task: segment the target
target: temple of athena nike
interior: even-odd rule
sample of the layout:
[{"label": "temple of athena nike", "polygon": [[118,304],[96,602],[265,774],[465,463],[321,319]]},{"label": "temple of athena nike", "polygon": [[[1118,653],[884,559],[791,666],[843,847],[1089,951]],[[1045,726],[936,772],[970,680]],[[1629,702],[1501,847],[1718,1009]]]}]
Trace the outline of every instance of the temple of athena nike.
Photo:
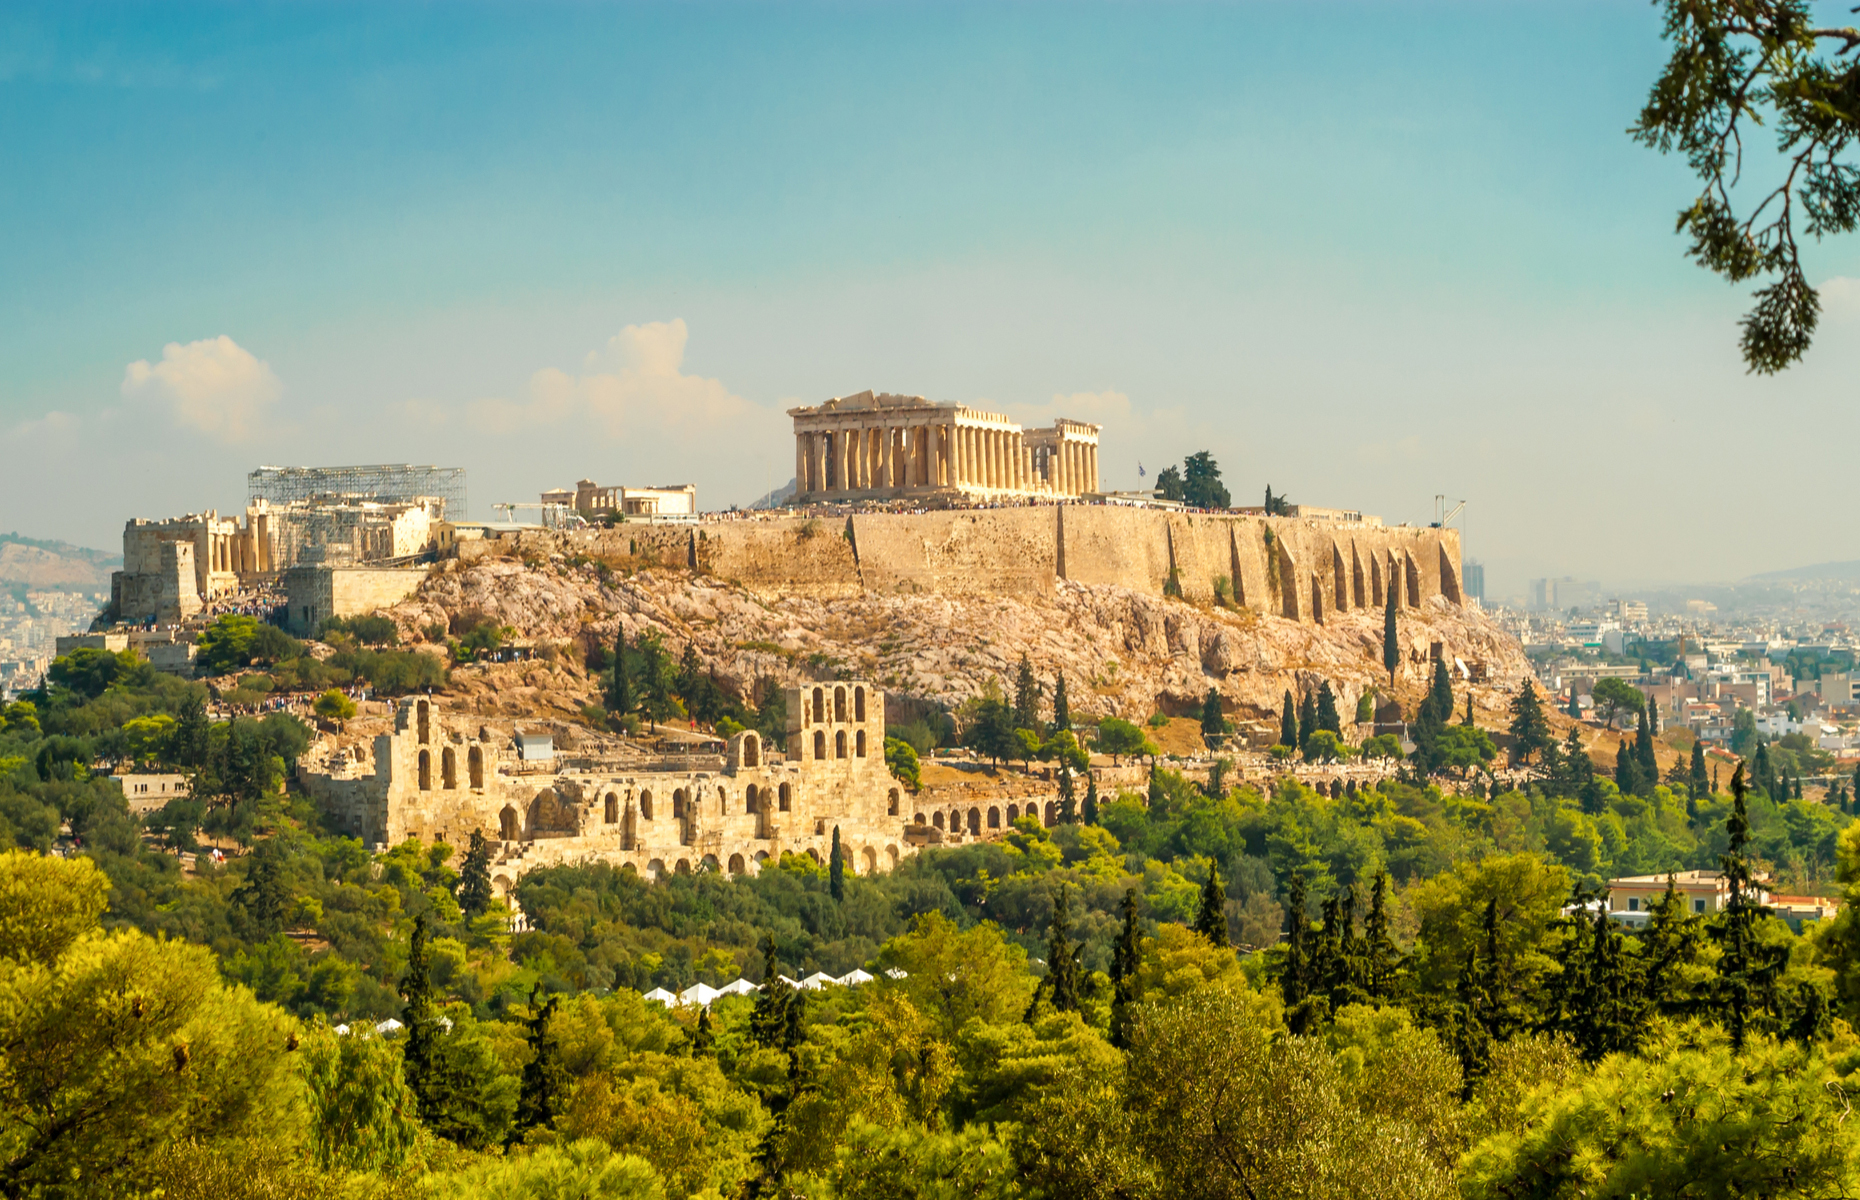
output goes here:
[{"label": "temple of athena nike", "polygon": [[949,402],[934,403],[922,397],[866,391],[791,410],[796,440],[796,500],[803,501],[964,496],[979,499],[1020,497],[1069,498],[1099,492],[1098,457],[1099,425],[1063,419],[1046,428],[1026,430],[1004,416]]}]

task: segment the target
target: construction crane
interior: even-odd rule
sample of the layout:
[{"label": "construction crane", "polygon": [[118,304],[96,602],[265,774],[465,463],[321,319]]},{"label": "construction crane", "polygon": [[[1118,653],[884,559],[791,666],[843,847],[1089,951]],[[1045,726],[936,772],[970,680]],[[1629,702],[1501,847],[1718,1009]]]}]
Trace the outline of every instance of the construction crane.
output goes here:
[{"label": "construction crane", "polygon": [[1431,528],[1443,528],[1462,513],[1466,507],[1468,501],[1460,500],[1449,512],[1446,508],[1447,498],[1444,494],[1437,494],[1435,498],[1436,502],[1436,518],[1431,524]]}]

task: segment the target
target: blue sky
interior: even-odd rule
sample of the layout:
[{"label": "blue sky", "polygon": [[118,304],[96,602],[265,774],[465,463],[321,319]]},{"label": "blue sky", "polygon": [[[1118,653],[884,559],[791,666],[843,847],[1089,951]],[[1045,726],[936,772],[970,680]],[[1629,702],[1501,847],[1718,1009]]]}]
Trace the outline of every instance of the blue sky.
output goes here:
[{"label": "blue sky", "polygon": [[784,407],[870,387],[1103,422],[1108,482],[1211,448],[1239,498],[1264,489],[1422,522],[1437,492],[1468,499],[1468,543],[1501,595],[1546,572],[1631,583],[1712,578],[1860,555],[1843,514],[1860,301],[1853,242],[1814,248],[1810,276],[1836,282],[1812,361],[1778,381],[1746,377],[1734,349],[1744,296],[1682,260],[1671,220],[1693,190],[1681,164],[1640,150],[1623,135],[1662,60],[1657,10],[1639,3],[1285,3],[1227,5],[580,5],[8,6],[0,24],[0,528],[112,546],[123,519],[242,504],[244,472],[257,463],[435,461],[469,468],[475,510],[573,482],[696,482],[707,507],[749,500],[792,473]]}]

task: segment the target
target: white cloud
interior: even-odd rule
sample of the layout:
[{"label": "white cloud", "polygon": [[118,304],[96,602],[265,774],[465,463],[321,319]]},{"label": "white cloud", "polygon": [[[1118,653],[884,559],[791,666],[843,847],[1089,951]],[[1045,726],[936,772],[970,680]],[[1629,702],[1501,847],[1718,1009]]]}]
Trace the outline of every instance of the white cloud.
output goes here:
[{"label": "white cloud", "polygon": [[1839,319],[1851,319],[1860,315],[1860,279],[1842,276],[1834,276],[1822,283],[1818,289],[1826,314]]},{"label": "white cloud", "polygon": [[740,427],[741,422],[767,421],[770,412],[731,392],[720,380],[682,373],[688,330],[683,318],[625,327],[601,349],[589,354],[579,376],[552,367],[535,371],[520,402],[493,396],[469,405],[471,422],[489,433],[513,433],[528,427],[586,423],[617,439],[697,433],[709,438]]},{"label": "white cloud", "polygon": [[1129,396],[1114,389],[1100,392],[1055,393],[1048,403],[1041,405],[1015,405],[1009,407],[1009,414],[1024,426],[1031,427],[1052,424],[1056,419],[1065,418],[1114,427],[1127,436],[1136,424]]},{"label": "white cloud", "polygon": [[282,384],[269,366],[225,335],[184,344],[170,343],[164,347],[162,360],[154,365],[144,359],[128,364],[120,391],[125,400],[156,404],[168,408],[177,423],[229,443],[246,440],[282,393]]}]

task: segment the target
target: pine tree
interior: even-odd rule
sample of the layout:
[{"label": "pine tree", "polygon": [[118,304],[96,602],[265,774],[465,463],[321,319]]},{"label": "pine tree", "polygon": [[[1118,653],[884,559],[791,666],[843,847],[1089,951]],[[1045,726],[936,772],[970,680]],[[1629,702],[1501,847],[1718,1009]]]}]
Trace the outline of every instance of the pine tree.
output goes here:
[{"label": "pine tree", "polygon": [[494,900],[494,891],[490,871],[491,856],[489,842],[478,828],[471,831],[467,852],[462,863],[455,895],[462,911],[467,918],[475,918],[489,910]]},{"label": "pine tree", "polygon": [[1638,763],[1625,738],[1618,745],[1615,770],[1615,781],[1622,795],[1639,795],[1641,785]]},{"label": "pine tree", "polygon": [[1694,803],[1689,805],[1692,815],[1696,815],[1695,808],[1696,801],[1709,795],[1710,781],[1707,774],[1703,740],[1695,740],[1691,751],[1688,789]]},{"label": "pine tree", "polygon": [[705,678],[702,663],[693,642],[687,640],[679,665],[677,687],[679,694],[689,699],[695,695]]},{"label": "pine tree", "polygon": [[1393,1000],[1396,994],[1400,955],[1390,934],[1389,920],[1386,909],[1386,896],[1389,877],[1386,871],[1377,875],[1371,898],[1371,906],[1364,923],[1364,988],[1371,1000],[1379,1003]]},{"label": "pine tree", "polygon": [[1094,776],[1088,773],[1086,793],[1082,806],[1081,816],[1084,823],[1090,825],[1096,825],[1098,821],[1098,795]]},{"label": "pine tree", "polygon": [[1650,703],[1641,710],[1635,742],[1635,757],[1639,777],[1650,791],[1659,778],[1659,774],[1652,731],[1648,712],[1653,707]]},{"label": "pine tree", "polygon": [[1641,935],[1640,957],[1644,964],[1642,990],[1650,1007],[1662,1015],[1680,1018],[1692,1012],[1693,1002],[1683,971],[1698,962],[1701,934],[1700,919],[1686,912],[1684,897],[1677,892],[1674,878],[1669,872],[1666,893],[1650,909],[1650,918]]},{"label": "pine tree", "polygon": [[1209,874],[1201,893],[1200,904],[1194,926],[1195,931],[1216,946],[1224,949],[1230,946],[1228,927],[1225,912],[1225,894],[1220,880],[1217,863],[1211,859],[1209,865]]},{"label": "pine tree", "polygon": [[1301,1035],[1309,1032],[1312,1022],[1309,1003],[1312,985],[1308,923],[1305,911],[1306,887],[1302,873],[1295,873],[1290,883],[1286,909],[1287,936],[1285,956],[1281,964],[1280,985],[1287,1021],[1293,1032]]},{"label": "pine tree", "polygon": [[636,641],[640,662],[639,683],[648,717],[655,732],[659,722],[671,715],[670,697],[673,682],[671,666],[660,634],[652,629],[642,633]]},{"label": "pine tree", "polygon": [[[1069,887],[1062,882],[1053,891],[1053,913],[1049,930],[1047,953],[1047,975],[1041,984],[1055,1011],[1079,1011],[1083,971],[1081,960],[1083,946],[1070,941]],[[1029,1017],[1038,1002],[1040,992],[1036,990],[1033,1005],[1029,1009]]]},{"label": "pine tree", "polygon": [[1027,655],[1023,653],[1019,664],[1015,688],[1014,713],[1016,728],[1029,730],[1037,733],[1042,727],[1039,717],[1041,689]]},{"label": "pine tree", "polygon": [[1058,769],[1059,819],[1062,824],[1069,825],[1076,824],[1078,819],[1075,801],[1075,792],[1072,773],[1069,761],[1061,757]]},{"label": "pine tree", "polygon": [[694,1033],[691,1040],[691,1051],[694,1057],[710,1057],[714,1055],[715,1045],[715,1035],[709,1005],[701,1009]]},{"label": "pine tree", "polygon": [[617,717],[623,718],[632,714],[639,705],[634,691],[631,667],[628,661],[628,651],[624,627],[616,635],[606,708]]},{"label": "pine tree", "polygon": [[1295,750],[1299,748],[1299,728],[1291,692],[1287,690],[1284,694],[1281,718],[1280,744]]},{"label": "pine tree", "polygon": [[[1751,783],[1767,797],[1774,798],[1776,788],[1766,744],[1760,741],[1751,760],[1752,777]],[[1734,787],[1739,776],[1734,775]],[[1741,775],[1742,763],[1738,768]]]},{"label": "pine tree", "polygon": [[1307,689],[1301,698],[1298,714],[1298,738],[1297,749],[1302,753],[1307,750],[1311,736],[1318,729],[1315,696]]},{"label": "pine tree", "polygon": [[267,934],[279,931],[290,909],[293,897],[284,862],[285,847],[275,836],[264,840],[253,855],[245,882],[231,894],[230,900],[244,908],[249,918]]},{"label": "pine tree", "polygon": [[524,1067],[515,1125],[511,1133],[511,1141],[524,1130],[549,1126],[559,1113],[573,1080],[565,1064],[559,1039],[550,1028],[559,1002],[552,996],[546,1004],[538,1004],[540,984],[532,989],[530,1000],[531,1013],[526,1022],[526,1040],[531,1052],[531,1060]]},{"label": "pine tree", "polygon": [[405,1003],[402,1019],[407,1032],[403,1056],[403,1072],[407,1085],[416,1098],[422,1119],[432,1124],[441,1120],[450,1106],[449,1087],[438,1044],[443,1027],[433,999],[430,977],[427,919],[424,913],[416,918],[411,940],[408,963],[399,988]]},{"label": "pine tree", "polygon": [[1576,688],[1573,684],[1570,689],[1569,700],[1565,710],[1566,715],[1575,720],[1581,720],[1582,712]]},{"label": "pine tree", "polygon": [[1053,733],[1063,732],[1071,730],[1071,718],[1064,674],[1061,672],[1057,675],[1054,687],[1054,710]]},{"label": "pine tree", "polygon": [[831,896],[837,902],[844,900],[844,860],[842,851],[840,827],[836,824],[833,828],[831,844],[829,872],[829,888]]},{"label": "pine tree", "polygon": [[1218,688],[1210,687],[1204,699],[1201,716],[1201,726],[1204,738],[1211,740],[1226,733],[1226,721],[1224,716],[1220,694]]},{"label": "pine tree", "polygon": [[1327,679],[1320,684],[1316,705],[1316,728],[1330,731],[1341,739],[1342,735],[1341,721],[1335,695]]},{"label": "pine tree", "polygon": [[1416,746],[1414,757],[1417,766],[1423,774],[1430,774],[1440,766],[1436,745],[1446,725],[1453,715],[1455,704],[1450,681],[1444,661],[1437,661],[1429,693],[1422,703],[1416,720],[1411,728],[1410,735]]},{"label": "pine tree", "polygon": [[782,1048],[785,1044],[789,1022],[790,1001],[799,993],[780,978],[780,966],[772,936],[764,934],[760,947],[763,959],[763,982],[751,1015],[750,1032],[756,1044],[765,1048]]},{"label": "pine tree", "polygon": [[1728,847],[1720,862],[1729,892],[1728,902],[1707,931],[1720,948],[1711,1006],[1714,1016],[1727,1028],[1734,1050],[1742,1051],[1750,1032],[1773,1028],[1780,1013],[1779,979],[1787,963],[1789,947],[1764,944],[1758,929],[1773,911],[1755,900],[1756,891],[1746,852],[1749,838],[1745,783],[1741,763],[1730,781],[1734,807],[1727,821]]},{"label": "pine tree", "polygon": [[1137,889],[1128,887],[1120,906],[1122,925],[1119,937],[1113,948],[1111,971],[1113,994],[1110,1028],[1110,1038],[1114,1046],[1127,1049],[1128,1031],[1128,1007],[1138,999],[1137,979],[1141,966],[1141,939],[1138,917]]},{"label": "pine tree", "polygon": [[1513,752],[1520,761],[1525,761],[1554,745],[1551,731],[1535,686],[1527,677],[1521,683],[1510,705],[1511,718],[1509,730],[1513,743]]},{"label": "pine tree", "polygon": [[1392,686],[1401,661],[1397,624],[1397,595],[1400,584],[1392,571],[1386,596],[1383,637],[1383,665],[1389,673]]}]

